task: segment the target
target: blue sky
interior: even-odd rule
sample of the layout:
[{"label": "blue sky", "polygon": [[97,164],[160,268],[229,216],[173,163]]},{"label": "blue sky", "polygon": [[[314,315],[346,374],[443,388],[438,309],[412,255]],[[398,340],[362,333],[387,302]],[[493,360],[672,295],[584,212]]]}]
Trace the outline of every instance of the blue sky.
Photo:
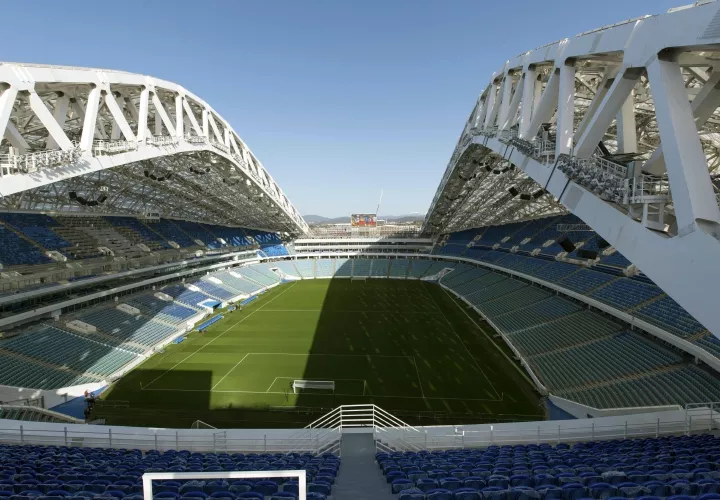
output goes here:
[{"label": "blue sky", "polygon": [[600,26],[644,14],[655,14],[684,3],[680,0],[563,0],[541,1],[437,0],[327,0],[125,1],[118,3],[74,0],[64,9],[55,1],[5,1],[4,9],[2,60],[111,68],[147,74],[179,83],[206,100],[227,119],[264,164],[301,213],[335,216],[374,211],[381,188],[385,190],[381,215],[426,211],[466,118],[489,77],[507,59],[532,48]]}]

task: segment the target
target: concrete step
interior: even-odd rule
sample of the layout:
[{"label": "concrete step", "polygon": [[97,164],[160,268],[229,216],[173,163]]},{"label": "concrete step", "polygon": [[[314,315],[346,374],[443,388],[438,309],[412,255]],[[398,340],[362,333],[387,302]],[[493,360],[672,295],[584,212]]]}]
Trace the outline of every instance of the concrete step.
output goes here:
[{"label": "concrete step", "polygon": [[333,500],[391,500],[397,497],[391,493],[390,485],[386,481],[375,461],[375,445],[372,433],[344,433],[342,437],[341,450],[342,464],[333,489]]}]

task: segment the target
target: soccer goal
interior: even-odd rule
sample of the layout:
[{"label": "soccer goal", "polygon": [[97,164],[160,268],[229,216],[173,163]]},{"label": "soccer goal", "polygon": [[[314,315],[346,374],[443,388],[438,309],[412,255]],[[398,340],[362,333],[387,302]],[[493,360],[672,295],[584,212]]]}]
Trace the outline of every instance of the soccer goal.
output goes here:
[{"label": "soccer goal", "polygon": [[356,281],[366,282],[368,278],[369,277],[363,276],[352,276],[350,280],[351,282]]},{"label": "soccer goal", "polygon": [[335,392],[335,382],[333,381],[307,380],[299,379],[298,380],[294,380],[292,385],[293,391],[296,395],[300,390],[310,389],[308,390],[317,390],[332,391],[333,395]]}]

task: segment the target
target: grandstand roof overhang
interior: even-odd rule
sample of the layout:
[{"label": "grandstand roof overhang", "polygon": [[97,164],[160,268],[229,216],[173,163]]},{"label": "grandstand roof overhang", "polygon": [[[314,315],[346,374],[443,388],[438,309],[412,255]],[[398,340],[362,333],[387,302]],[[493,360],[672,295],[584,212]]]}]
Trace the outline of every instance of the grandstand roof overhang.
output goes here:
[{"label": "grandstand roof overhang", "polygon": [[5,209],[78,211],[140,215],[153,214],[294,234],[305,234],[308,226],[274,180],[226,121],[204,101],[176,84],[142,75],[105,70],[7,63],[0,63],[0,128],[5,132],[0,146],[0,207]]},{"label": "grandstand roof overhang", "polygon": [[720,1],[702,1],[658,15],[641,17],[606,26],[531,50],[507,60],[491,77],[469,115],[426,218],[423,231],[434,235],[474,226],[501,223],[567,209],[579,217],[605,241],[621,253],[713,333],[720,337],[720,318],[715,309],[720,290],[720,98]]},{"label": "grandstand roof overhang", "polygon": [[[530,175],[524,163],[526,156],[542,157],[548,170],[571,163],[578,183],[599,191],[616,181],[620,183],[619,196],[603,198],[624,206],[621,190],[631,190],[640,174],[658,190],[666,190],[662,209],[666,225],[675,233],[677,200],[668,195],[670,178],[660,137],[664,133],[677,139],[679,149],[698,141],[703,149],[706,171],[710,172],[715,188],[703,178],[703,195],[697,193],[692,200],[683,200],[683,205],[707,205],[713,220],[718,214],[716,198],[720,197],[720,112],[718,106],[720,91],[720,35],[709,22],[719,11],[717,2],[703,1],[656,15],[629,19],[539,47],[510,59],[492,75],[473,107],[428,212],[423,229],[425,233],[436,234],[485,225],[503,223],[565,211],[545,182],[535,182],[541,177]],[[685,112],[675,108],[673,98],[688,99],[698,133],[681,133],[686,127],[667,125],[667,132],[661,128]],[[602,158],[620,166],[621,175],[597,167]],[[493,138],[502,141],[502,148],[485,147]],[[688,214],[680,224],[680,228],[694,218]],[[671,192],[676,195],[686,190],[680,186]],[[629,189],[622,186],[625,179],[630,179]],[[709,219],[703,213],[693,219]],[[682,89],[686,95],[673,95]]]}]

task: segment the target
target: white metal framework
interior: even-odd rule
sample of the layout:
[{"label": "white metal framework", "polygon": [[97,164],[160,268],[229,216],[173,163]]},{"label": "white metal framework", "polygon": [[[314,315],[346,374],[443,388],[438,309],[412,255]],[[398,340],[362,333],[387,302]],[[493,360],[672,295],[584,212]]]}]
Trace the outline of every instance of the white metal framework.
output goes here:
[{"label": "white metal framework", "polygon": [[718,201],[720,166],[720,3],[703,1],[662,14],[629,20],[545,45],[510,59],[493,76],[472,110],[439,186],[424,225],[425,233],[440,234],[485,225],[499,224],[570,210],[620,251],[716,335],[720,335],[720,316],[715,312],[720,289],[720,212]]},{"label": "white metal framework", "polygon": [[110,70],[8,63],[0,64],[0,207],[8,209],[65,210],[161,215],[296,234],[306,233],[307,225],[277,184],[228,123],[204,101],[179,85],[147,76]]}]

